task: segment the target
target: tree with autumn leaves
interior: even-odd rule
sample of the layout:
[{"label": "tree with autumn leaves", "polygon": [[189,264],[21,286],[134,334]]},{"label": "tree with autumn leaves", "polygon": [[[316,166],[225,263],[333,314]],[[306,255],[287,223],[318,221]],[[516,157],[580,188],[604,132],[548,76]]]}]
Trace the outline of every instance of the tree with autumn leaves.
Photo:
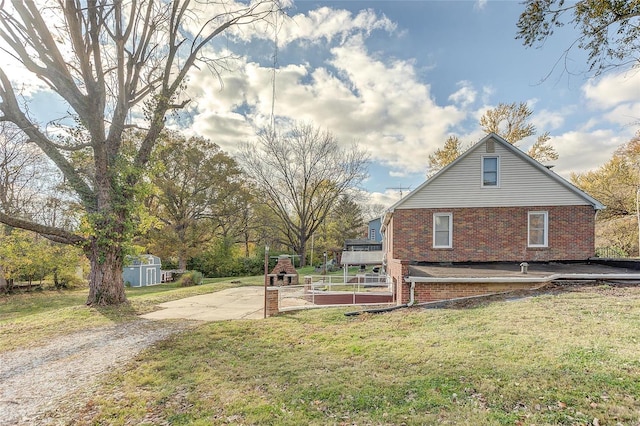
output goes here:
[{"label": "tree with autumn leaves", "polygon": [[[84,211],[84,226],[80,229],[67,229],[0,212],[0,223],[36,232],[50,240],[81,247],[91,265],[88,305],[117,305],[126,301],[122,272],[127,246],[136,230],[137,191],[159,137],[165,127],[168,114],[184,108],[190,101],[185,91],[189,72],[196,67],[209,68],[216,74],[224,64],[210,47],[212,41],[224,36],[230,30],[251,26],[281,12],[278,0],[259,0],[252,3],[143,0],[139,1],[105,0],[38,2],[31,0],[0,1],[0,37],[4,48],[26,72],[36,77],[64,103],[77,126],[59,122],[67,130],[68,138],[53,138],[47,124],[33,117],[20,94],[17,83],[11,80],[5,66],[0,67],[0,121],[12,122],[28,136],[27,143],[41,151],[57,168]],[[132,152],[124,152],[126,131],[135,127],[144,135]]]},{"label": "tree with autumn leaves", "polygon": [[[500,136],[510,143],[516,145],[523,140],[536,134],[536,128],[530,121],[533,112],[525,102],[515,103],[510,104],[500,103],[495,107],[486,111],[480,119],[479,123],[483,131],[487,133],[494,133]],[[460,156],[467,148],[457,136],[451,134],[445,142],[444,146],[438,149],[428,157],[428,176],[432,176]],[[550,143],[550,137],[548,132],[543,132],[526,153],[537,161],[548,161],[557,159],[558,155],[555,149]]]},{"label": "tree with autumn leaves", "polygon": [[640,255],[638,251],[638,231],[640,224],[638,220],[638,192],[640,188],[640,131],[634,138],[616,150],[610,160],[597,169],[583,173],[575,173],[571,175],[571,179],[574,184],[604,204],[606,208],[598,213],[596,231],[596,244],[600,247],[609,247],[617,249],[620,255]]}]

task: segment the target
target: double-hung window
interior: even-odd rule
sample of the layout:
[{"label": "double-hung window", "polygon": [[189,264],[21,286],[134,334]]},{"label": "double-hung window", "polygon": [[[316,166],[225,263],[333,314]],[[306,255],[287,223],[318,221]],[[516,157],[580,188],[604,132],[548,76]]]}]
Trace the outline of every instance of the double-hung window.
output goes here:
[{"label": "double-hung window", "polygon": [[433,248],[452,248],[452,213],[434,213],[433,218]]},{"label": "double-hung window", "polygon": [[482,159],[482,187],[499,187],[499,157],[495,156],[483,156]]},{"label": "double-hung window", "polygon": [[528,247],[548,247],[548,212],[544,211],[532,211],[528,213]]}]

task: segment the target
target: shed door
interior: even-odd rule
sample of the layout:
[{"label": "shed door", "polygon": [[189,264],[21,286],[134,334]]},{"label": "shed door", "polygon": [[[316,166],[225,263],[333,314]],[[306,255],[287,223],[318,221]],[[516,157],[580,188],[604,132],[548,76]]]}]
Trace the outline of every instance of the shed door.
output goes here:
[{"label": "shed door", "polygon": [[148,268],[147,271],[146,281],[146,285],[150,285],[155,284],[155,276],[154,278],[155,273],[155,269],[153,268]]}]

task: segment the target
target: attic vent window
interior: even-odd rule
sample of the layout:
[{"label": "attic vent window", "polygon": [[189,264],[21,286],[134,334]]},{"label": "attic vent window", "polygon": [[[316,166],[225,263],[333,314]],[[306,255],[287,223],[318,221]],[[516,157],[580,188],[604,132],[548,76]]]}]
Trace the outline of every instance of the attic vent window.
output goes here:
[{"label": "attic vent window", "polygon": [[492,139],[488,139],[490,140],[487,140],[485,145],[487,154],[488,153],[494,153],[495,151],[495,141]]}]

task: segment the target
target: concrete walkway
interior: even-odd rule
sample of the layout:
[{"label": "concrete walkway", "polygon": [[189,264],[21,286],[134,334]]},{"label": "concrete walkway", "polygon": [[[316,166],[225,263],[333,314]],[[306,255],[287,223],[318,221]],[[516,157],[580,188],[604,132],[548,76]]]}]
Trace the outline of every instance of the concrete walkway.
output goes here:
[{"label": "concrete walkway", "polygon": [[160,319],[187,319],[205,321],[217,321],[241,319],[258,319],[263,318],[264,294],[264,287],[258,286],[249,286],[228,289],[204,295],[194,296],[157,305],[163,309],[142,315],[142,318],[159,320]]}]

